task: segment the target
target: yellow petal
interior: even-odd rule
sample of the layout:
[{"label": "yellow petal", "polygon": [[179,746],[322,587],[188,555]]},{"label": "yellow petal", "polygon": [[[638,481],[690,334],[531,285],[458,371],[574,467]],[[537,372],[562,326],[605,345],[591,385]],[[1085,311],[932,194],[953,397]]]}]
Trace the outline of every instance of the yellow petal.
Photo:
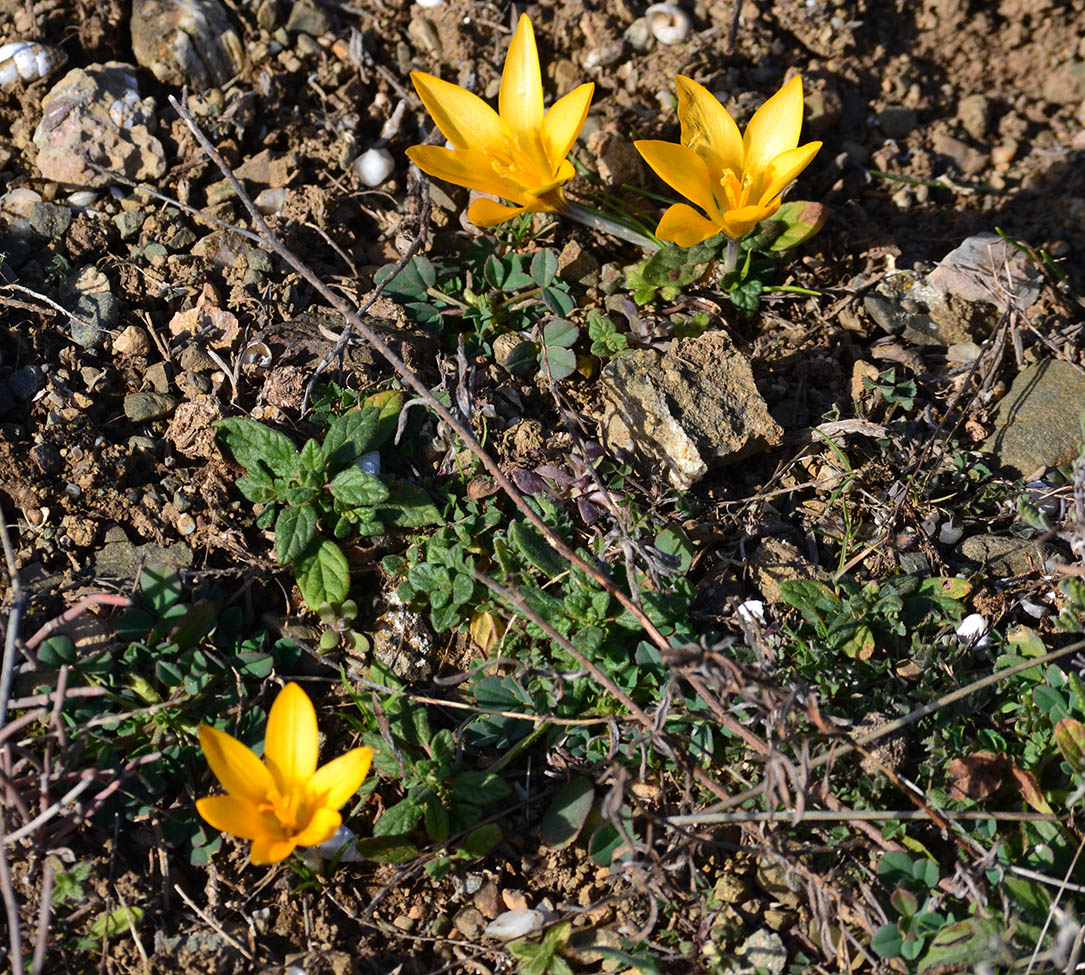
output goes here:
[{"label": "yellow petal", "polygon": [[284,796],[303,789],[317,768],[319,741],[317,721],[315,711],[309,698],[298,684],[291,682],[279,692],[270,710],[265,739],[265,760]]},{"label": "yellow petal", "polygon": [[480,98],[460,87],[423,72],[411,72],[411,80],[426,109],[439,129],[448,141],[458,149],[481,148],[487,145],[503,146],[511,133],[495,111]]},{"label": "yellow petal", "polygon": [[311,803],[334,810],[338,809],[355,794],[368,774],[372,757],[372,748],[362,747],[350,751],[321,767],[311,779],[308,786],[308,798]]},{"label": "yellow petal", "polygon": [[661,239],[671,241],[683,247],[689,247],[699,243],[720,232],[723,228],[707,219],[685,204],[674,204],[663,214],[655,233]]},{"label": "yellow petal", "polygon": [[772,160],[765,172],[761,188],[760,202],[765,205],[773,198],[779,195],[806,167],[821,148],[822,142],[812,142],[783,153]]},{"label": "yellow petal", "polygon": [[500,177],[494,171],[492,165],[493,157],[479,150],[465,150],[457,151],[435,146],[413,146],[406,150],[408,157],[424,172],[433,177],[458,185],[514,200],[522,196],[521,189],[518,185]]},{"label": "yellow petal", "polygon": [[254,840],[250,849],[250,861],[256,865],[268,865],[282,861],[292,853],[297,844],[293,838],[280,840],[262,839]]},{"label": "yellow petal", "polygon": [[639,140],[633,143],[640,154],[661,179],[682,195],[711,215],[717,215],[719,211],[713,193],[715,183],[702,157],[694,150],[684,145],[656,140]]},{"label": "yellow petal", "polygon": [[281,837],[282,831],[276,819],[272,816],[259,813],[256,806],[247,800],[233,796],[228,795],[202,798],[196,801],[197,811],[204,820],[217,830],[245,839],[253,840],[260,838]]},{"label": "yellow petal", "polygon": [[675,80],[678,96],[678,115],[681,126],[681,142],[698,153],[705,161],[710,171],[717,176],[728,169],[739,175],[743,169],[743,140],[736,124],[722,104],[705,88],[686,76],[678,75]]},{"label": "yellow petal", "polygon": [[312,846],[317,845],[331,838],[342,823],[341,815],[337,812],[327,808],[318,808],[314,813],[307,827],[293,837],[293,841],[299,846]]},{"label": "yellow petal", "polygon": [[749,173],[759,173],[766,169],[774,158],[798,146],[803,114],[803,95],[801,78],[797,75],[760,107],[751,120],[743,136],[744,156],[744,170]]},{"label": "yellow petal", "polygon": [[272,775],[261,761],[249,748],[227,733],[206,725],[200,725],[199,730],[200,744],[211,770],[229,795],[255,802],[263,801],[274,786]]},{"label": "yellow petal", "polygon": [[475,200],[470,206],[467,215],[470,222],[476,226],[481,227],[495,226],[508,220],[524,211],[524,207],[509,207],[488,198],[483,197]]},{"label": "yellow petal", "polygon": [[781,200],[778,198],[765,206],[752,205],[728,211],[723,214],[723,230],[731,237],[737,239],[741,238],[763,220],[771,216],[778,208]]},{"label": "yellow petal", "polygon": [[542,125],[542,141],[550,166],[550,172],[556,172],[560,164],[566,157],[584,125],[594,91],[594,83],[587,83],[576,88],[554,103],[546,113]]},{"label": "yellow petal", "polygon": [[538,54],[532,23],[525,13],[521,15],[506,57],[499,93],[499,109],[501,118],[513,132],[522,148],[530,152],[530,146],[538,141],[543,119],[543,94]]}]

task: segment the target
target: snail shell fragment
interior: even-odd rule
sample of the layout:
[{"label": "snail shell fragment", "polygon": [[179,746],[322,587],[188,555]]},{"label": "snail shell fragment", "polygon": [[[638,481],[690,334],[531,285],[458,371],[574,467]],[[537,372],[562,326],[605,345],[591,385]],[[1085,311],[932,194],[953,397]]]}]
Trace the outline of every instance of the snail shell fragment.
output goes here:
[{"label": "snail shell fragment", "polygon": [[674,4],[666,3],[660,3],[649,6],[645,12],[644,17],[657,40],[666,45],[671,45],[683,42],[690,34],[690,18],[686,13]]},{"label": "snail shell fragment", "polygon": [[218,0],[133,0],[131,18],[132,48],[137,62],[151,71],[160,82],[178,86],[187,84],[200,91],[224,84],[242,69],[245,61],[244,48],[225,8]]},{"label": "snail shell fragment", "polygon": [[8,87],[20,81],[30,82],[45,78],[60,66],[66,58],[58,49],[33,41],[16,41],[0,46],[0,87]]}]

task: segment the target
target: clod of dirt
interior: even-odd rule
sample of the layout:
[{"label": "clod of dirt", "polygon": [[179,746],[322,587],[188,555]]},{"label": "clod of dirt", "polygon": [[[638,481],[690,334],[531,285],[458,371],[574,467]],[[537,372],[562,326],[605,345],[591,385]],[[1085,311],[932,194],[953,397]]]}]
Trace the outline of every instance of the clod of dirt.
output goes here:
[{"label": "clod of dirt", "polygon": [[1028,367],[1017,376],[1009,392],[999,404],[996,416],[996,429],[984,445],[984,450],[993,452],[1000,467],[1027,478],[1043,469],[1071,463],[1080,452],[1080,416],[1085,397],[1085,377],[1076,365],[1062,360],[1046,360]]},{"label": "clod of dirt", "polygon": [[1045,568],[1045,560],[1054,553],[1051,548],[1035,541],[1030,541],[999,535],[985,534],[967,537],[957,547],[958,554],[967,560],[984,565],[991,574],[1000,577],[1025,576]]},{"label": "clod of dirt", "polygon": [[795,545],[780,539],[770,538],[765,539],[749,560],[750,569],[755,583],[767,601],[773,604],[782,602],[780,583],[797,579],[819,579],[826,582],[830,578],[824,570],[810,562]]},{"label": "clod of dirt", "polygon": [[132,49],[138,63],[150,70],[160,82],[179,86],[187,84],[198,90],[223,85],[243,68],[245,61],[243,45],[223,5],[217,0],[134,0],[131,15]]},{"label": "clod of dirt", "polygon": [[36,164],[43,177],[57,182],[102,188],[110,183],[110,176],[93,169],[92,163],[135,179],[157,179],[165,174],[166,162],[163,147],[153,134],[157,126],[156,104],[152,97],[141,99],[133,66],[119,62],[107,62],[69,71],[42,100],[43,117],[32,139],[39,149]]},{"label": "clod of dirt", "polygon": [[637,350],[610,362],[600,376],[605,409],[601,424],[603,437],[611,448],[624,450],[662,463],[674,488],[684,492],[711,467],[732,463],[779,443],[783,435],[757,390],[748,361],[736,349],[726,333],[717,330],[695,338],[675,340],[664,354],[650,349]]}]

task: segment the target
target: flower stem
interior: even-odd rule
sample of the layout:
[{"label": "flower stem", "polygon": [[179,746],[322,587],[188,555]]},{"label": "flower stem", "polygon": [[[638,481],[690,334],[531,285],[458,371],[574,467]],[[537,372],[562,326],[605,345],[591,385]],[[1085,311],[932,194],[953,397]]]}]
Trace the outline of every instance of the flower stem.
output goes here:
[{"label": "flower stem", "polygon": [[591,228],[652,251],[660,249],[660,243],[655,239],[644,235],[597,210],[571,203],[567,203],[559,212],[566,217]]},{"label": "flower stem", "polygon": [[739,240],[731,237],[728,237],[725,253],[724,269],[724,273],[728,274],[736,270],[740,254]]}]

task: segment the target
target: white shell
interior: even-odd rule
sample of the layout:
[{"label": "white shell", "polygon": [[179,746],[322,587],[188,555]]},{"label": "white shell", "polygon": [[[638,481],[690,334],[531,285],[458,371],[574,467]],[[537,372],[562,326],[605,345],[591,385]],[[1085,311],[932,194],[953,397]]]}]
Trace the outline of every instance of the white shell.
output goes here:
[{"label": "white shell", "polygon": [[354,163],[354,170],[359,179],[366,185],[372,187],[382,184],[393,173],[395,166],[393,156],[386,149],[371,148],[357,158]]},{"label": "white shell", "polygon": [[99,193],[89,190],[81,190],[73,193],[68,196],[65,202],[70,206],[76,209],[85,209],[91,207],[97,201]]},{"label": "white shell", "polygon": [[445,0],[415,0],[416,4],[420,7],[428,9],[429,8],[434,8],[440,6]]},{"label": "white shell", "polygon": [[964,618],[956,630],[957,639],[964,643],[972,644],[976,646],[983,646],[987,642],[985,638],[988,628],[987,624],[983,616],[977,613],[973,613]]},{"label": "white shell", "polygon": [[687,14],[674,4],[666,3],[660,3],[648,6],[644,16],[648,22],[655,37],[663,44],[670,45],[682,42],[690,35],[690,20]]},{"label": "white shell", "polygon": [[275,215],[281,211],[285,202],[286,194],[285,187],[274,187],[262,190],[254,199],[254,203],[261,213],[266,216]]},{"label": "white shell", "polygon": [[487,926],[484,932],[485,936],[504,941],[510,941],[534,933],[542,928],[545,919],[541,912],[524,908],[519,908],[502,913]]},{"label": "white shell", "polygon": [[0,49],[0,85],[5,87],[15,83],[19,80],[32,81],[46,77],[62,63],[63,57],[58,50],[34,41],[17,41],[3,45]]},{"label": "white shell", "polygon": [[752,599],[748,599],[737,607],[737,614],[742,621],[749,625],[765,625],[765,605],[762,600]]},{"label": "white shell", "polygon": [[329,839],[320,844],[309,847],[302,848],[301,855],[304,860],[309,861],[315,859],[329,861],[338,858],[338,863],[362,862],[364,858],[356,849],[353,844],[357,837],[348,827],[341,825]]}]

